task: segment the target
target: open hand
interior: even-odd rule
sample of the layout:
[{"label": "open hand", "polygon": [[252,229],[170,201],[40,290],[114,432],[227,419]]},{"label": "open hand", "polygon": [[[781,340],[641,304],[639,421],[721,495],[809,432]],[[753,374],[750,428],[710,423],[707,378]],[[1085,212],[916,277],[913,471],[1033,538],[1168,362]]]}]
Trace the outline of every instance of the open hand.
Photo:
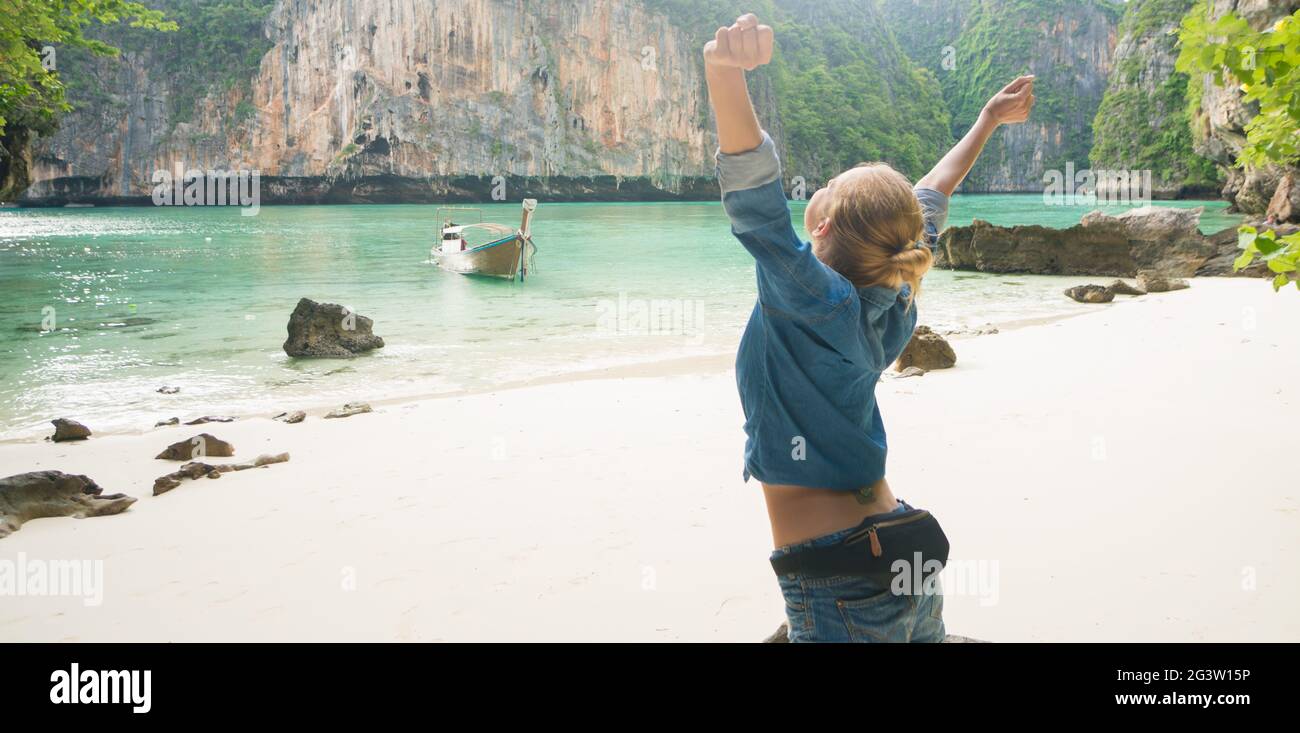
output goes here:
[{"label": "open hand", "polygon": [[1018,124],[1027,120],[1034,104],[1035,99],[1033,89],[1034,75],[1026,75],[1018,78],[1006,86],[987,102],[983,111],[999,124]]},{"label": "open hand", "polygon": [[769,26],[759,24],[757,17],[753,13],[740,16],[730,27],[721,27],[716,31],[715,38],[705,45],[704,56],[707,64],[724,67],[735,67],[750,71],[771,61],[774,42],[773,29]]}]

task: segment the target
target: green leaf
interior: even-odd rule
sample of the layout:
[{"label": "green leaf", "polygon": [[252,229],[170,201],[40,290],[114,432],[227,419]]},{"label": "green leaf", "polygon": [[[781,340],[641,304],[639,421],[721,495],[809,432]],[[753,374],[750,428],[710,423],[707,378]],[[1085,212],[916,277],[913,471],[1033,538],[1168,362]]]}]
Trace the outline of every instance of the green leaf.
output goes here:
[{"label": "green leaf", "polygon": [[[1274,279],[1272,284],[1275,292],[1279,291],[1283,287],[1289,282],[1289,277],[1284,274],[1279,274]],[[1298,286],[1300,286],[1300,281],[1297,281]]]},{"label": "green leaf", "polygon": [[1288,261],[1284,258],[1267,260],[1267,266],[1272,272],[1281,273],[1294,272],[1297,268],[1294,261]]},{"label": "green leaf", "polygon": [[1246,249],[1250,243],[1254,241],[1257,233],[1255,228],[1251,226],[1243,226],[1239,228],[1238,249]]},{"label": "green leaf", "polygon": [[1254,252],[1250,251],[1245,251],[1233,262],[1233,271],[1236,272],[1250,265],[1254,258]]}]

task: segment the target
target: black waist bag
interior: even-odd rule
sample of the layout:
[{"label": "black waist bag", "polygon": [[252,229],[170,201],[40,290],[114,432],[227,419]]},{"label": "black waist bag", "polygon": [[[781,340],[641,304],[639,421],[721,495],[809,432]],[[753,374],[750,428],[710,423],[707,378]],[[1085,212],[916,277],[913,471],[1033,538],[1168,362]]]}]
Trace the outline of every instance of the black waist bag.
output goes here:
[{"label": "black waist bag", "polygon": [[852,576],[865,576],[883,580],[904,571],[913,577],[928,577],[942,569],[948,561],[949,542],[938,522],[928,510],[914,509],[906,512],[868,518],[840,542],[834,545],[799,549],[772,559],[772,565],[777,574],[795,573],[811,577]]}]

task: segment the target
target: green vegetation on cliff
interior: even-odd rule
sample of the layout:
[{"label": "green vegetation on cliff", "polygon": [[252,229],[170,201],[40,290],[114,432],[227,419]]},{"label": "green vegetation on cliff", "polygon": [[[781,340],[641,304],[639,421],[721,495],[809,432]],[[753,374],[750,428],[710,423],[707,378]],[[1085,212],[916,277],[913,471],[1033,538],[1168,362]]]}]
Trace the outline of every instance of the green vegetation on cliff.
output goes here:
[{"label": "green vegetation on cliff", "polygon": [[[168,103],[169,122],[173,125],[191,120],[199,100],[213,91],[227,91],[234,87],[246,87],[257,71],[260,61],[271,46],[263,30],[264,22],[277,0],[144,0],[145,4],[162,12],[176,23],[176,32],[163,37],[146,36],[139,30],[128,28],[106,30],[100,34],[105,40],[130,52],[141,52],[145,49],[154,56],[153,65],[170,69]],[[73,50],[62,74],[74,102],[105,104],[105,72],[113,68],[103,68],[83,53]],[[234,117],[249,116],[253,109],[246,103],[236,109]]]},{"label": "green vegetation on cliff", "polygon": [[111,25],[128,21],[132,27],[152,30],[173,30],[175,25],[164,20],[161,14],[138,3],[125,0],[86,0],[50,2],[39,0],[8,0],[4,10],[4,21],[0,23],[0,135],[10,122],[41,133],[53,129],[58,113],[66,109],[64,89],[59,72],[61,65],[58,53],[60,49],[79,49],[89,55],[115,56],[118,49],[86,34],[86,29],[93,24]]},{"label": "green vegetation on cliff", "polygon": [[1247,137],[1237,161],[1238,165],[1294,164],[1300,161],[1300,66],[1300,11],[1277,22],[1272,28],[1257,32],[1242,18],[1231,12],[1211,21],[1205,11],[1205,0],[1200,0],[1195,9],[1184,17],[1180,29],[1181,52],[1177,61],[1178,71],[1199,76],[1211,74],[1217,87],[1240,86],[1245,104],[1258,105],[1258,112],[1245,127]]},{"label": "green vegetation on cliff", "polygon": [[728,24],[743,12],[755,12],[777,31],[777,51],[772,64],[753,75],[771,84],[787,151],[786,174],[818,182],[862,161],[885,161],[913,178],[923,175],[944,152],[951,141],[948,118],[937,81],[931,73],[911,62],[885,28],[875,6],[856,0],[764,0],[745,2],[722,0],[642,0],[649,9],[662,11],[701,46],[719,26]]},{"label": "green vegetation on cliff", "polygon": [[1221,186],[1221,177],[1216,165],[1194,152],[1187,102],[1188,76],[1183,73],[1168,73],[1170,64],[1176,55],[1176,36],[1172,34],[1195,0],[1131,0],[1120,26],[1120,53],[1094,123],[1094,143],[1090,157],[1092,167],[1098,169],[1151,170],[1155,190],[1185,193],[1215,191]]},{"label": "green vegetation on cliff", "polygon": [[1061,169],[1070,161],[1083,168],[1092,144],[1092,124],[1105,82],[1098,60],[1106,53],[1121,10],[1106,0],[874,0],[896,40],[915,62],[929,69],[939,81],[955,138],[963,135],[974,123],[990,96],[1021,74],[1034,73],[1036,103],[1029,126],[1006,130],[992,138],[967,180],[967,190],[1012,190],[1038,186],[1042,169]]},{"label": "green vegetation on cliff", "polygon": [[[1205,0],[1200,0],[1194,9],[1184,17],[1180,29],[1181,52],[1177,62],[1179,70],[1200,78],[1209,73],[1218,87],[1239,86],[1244,102],[1257,105],[1258,113],[1245,125],[1246,139],[1236,162],[1237,166],[1293,165],[1300,161],[1300,47],[1300,11],[1279,20],[1270,28],[1257,31],[1244,19],[1231,11],[1214,20],[1209,17]],[[1279,238],[1272,230],[1241,227],[1240,246],[1243,251],[1234,264],[1234,269],[1246,268],[1257,258],[1265,262],[1274,275],[1273,287],[1277,290],[1293,281],[1300,290],[1300,232]]]},{"label": "green vegetation on cliff", "polygon": [[128,0],[7,0],[0,21],[0,201],[6,201],[24,191],[31,181],[28,166],[30,143],[36,136],[51,134],[57,127],[58,116],[69,109],[63,82],[58,71],[67,60],[59,57],[60,50],[82,53],[86,58],[117,55],[119,49],[89,36],[86,31],[97,24],[108,25],[123,23],[152,32],[172,30],[176,27],[156,11]]}]

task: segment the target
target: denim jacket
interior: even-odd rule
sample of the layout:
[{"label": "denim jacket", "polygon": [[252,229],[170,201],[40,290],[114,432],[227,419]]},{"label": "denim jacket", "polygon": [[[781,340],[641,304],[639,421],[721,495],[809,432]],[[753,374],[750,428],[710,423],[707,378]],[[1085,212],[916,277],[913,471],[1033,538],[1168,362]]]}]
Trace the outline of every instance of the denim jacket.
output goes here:
[{"label": "denim jacket", "polygon": [[[736,375],[745,418],[746,441],[743,476],[767,483],[852,491],[874,484],[885,475],[886,435],[874,390],[881,373],[896,360],[911,337],[917,322],[916,308],[909,305],[910,286],[895,289],[881,286],[859,288],[816,258],[810,245],[796,236],[781,179],[781,170],[772,139],[764,132],[762,145],[748,152],[716,155],[723,204],[732,225],[732,233],[755,259],[758,298],[738,348]],[[933,248],[947,218],[948,197],[939,192],[919,187],[915,191],[925,215],[925,243]]]}]

